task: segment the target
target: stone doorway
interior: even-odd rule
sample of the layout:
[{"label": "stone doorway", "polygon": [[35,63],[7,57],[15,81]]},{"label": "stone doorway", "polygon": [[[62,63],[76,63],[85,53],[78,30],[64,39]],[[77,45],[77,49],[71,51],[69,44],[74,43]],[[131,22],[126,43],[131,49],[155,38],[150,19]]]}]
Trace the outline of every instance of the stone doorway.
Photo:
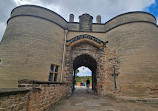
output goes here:
[{"label": "stone doorway", "polygon": [[65,55],[65,66],[64,64],[65,77],[64,77],[66,82],[69,83],[68,91],[72,91],[70,92],[71,94],[74,89],[74,80],[73,71],[75,71],[78,67],[83,66],[85,66],[89,68],[92,72],[92,78],[93,84],[92,89],[97,92],[98,95],[104,95],[108,93],[112,93],[114,87],[112,83],[113,83],[112,75],[113,71],[113,66],[114,64],[117,65],[116,58],[116,51],[110,51],[106,45],[107,42],[104,42],[92,36],[88,35],[81,35],[68,40],[67,41]]}]

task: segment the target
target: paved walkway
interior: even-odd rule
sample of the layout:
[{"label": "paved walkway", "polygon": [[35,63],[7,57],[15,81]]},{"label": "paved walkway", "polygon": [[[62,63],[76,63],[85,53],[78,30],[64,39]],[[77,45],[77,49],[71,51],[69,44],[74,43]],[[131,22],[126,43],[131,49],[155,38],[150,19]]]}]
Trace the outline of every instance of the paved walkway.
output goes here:
[{"label": "paved walkway", "polygon": [[98,96],[94,94],[92,90],[88,93],[86,90],[86,87],[82,86],[78,86],[74,92],[72,96],[59,102],[52,110],[53,111],[158,111],[158,103],[151,104],[147,104],[135,102],[129,102],[125,101],[117,100],[113,98],[106,97],[102,98],[103,97],[98,97]]}]

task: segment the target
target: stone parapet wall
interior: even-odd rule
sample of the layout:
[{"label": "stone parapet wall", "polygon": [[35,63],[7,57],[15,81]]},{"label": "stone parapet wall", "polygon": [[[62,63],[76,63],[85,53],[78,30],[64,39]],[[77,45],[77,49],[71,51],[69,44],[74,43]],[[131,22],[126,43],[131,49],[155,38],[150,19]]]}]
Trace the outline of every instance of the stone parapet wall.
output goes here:
[{"label": "stone parapet wall", "polygon": [[[105,33],[109,31],[110,30],[125,24],[137,22],[145,22],[153,24],[157,25],[156,24],[156,20],[154,16],[148,13],[144,12],[139,12],[140,11],[136,12],[130,12],[119,15],[113,18],[105,23],[93,23],[92,26],[92,31],[90,32],[96,32]],[[73,31],[80,31],[79,27],[79,23],[77,22],[71,22],[73,23],[68,23],[67,26],[68,30]],[[85,32],[87,31],[82,31]]]},{"label": "stone parapet wall", "polygon": [[[41,18],[55,23],[61,27],[68,30],[75,31],[82,31],[86,32],[86,30],[80,30],[79,26],[80,22],[68,22],[61,16],[53,11],[50,10],[46,8],[34,5],[24,5],[14,8],[11,14],[11,18],[9,20],[15,17],[24,16],[32,16],[37,18]],[[92,23],[92,30],[89,32],[106,32],[114,28],[123,24],[129,23],[132,22],[149,22],[155,24],[156,24],[156,20],[154,16],[149,13],[145,12],[137,11],[133,12],[130,12],[122,14],[119,15],[113,18],[105,23]]]},{"label": "stone parapet wall", "polygon": [[58,102],[58,101],[66,96],[66,84],[64,83],[60,83],[44,82],[40,82],[34,81],[36,82],[24,83],[25,82],[21,83],[20,82],[20,86],[24,86],[20,88],[8,89],[0,89],[0,111],[43,111],[49,109],[49,107],[53,105]]},{"label": "stone parapet wall", "polygon": [[0,89],[0,111],[16,111],[21,110],[26,111],[27,109],[28,102],[30,91],[30,90],[23,88],[15,88],[13,89]]}]

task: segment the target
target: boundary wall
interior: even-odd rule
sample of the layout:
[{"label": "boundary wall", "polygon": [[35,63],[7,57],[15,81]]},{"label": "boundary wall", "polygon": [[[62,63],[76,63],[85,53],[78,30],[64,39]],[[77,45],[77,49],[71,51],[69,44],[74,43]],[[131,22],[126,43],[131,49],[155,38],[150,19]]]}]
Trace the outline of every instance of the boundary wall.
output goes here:
[{"label": "boundary wall", "polygon": [[8,111],[12,110],[19,111],[42,111],[47,110],[56,103],[60,100],[66,97],[66,84],[64,83],[60,83],[44,82],[29,80],[21,80],[23,81],[19,81],[19,88],[4,89],[0,89],[0,111]]}]

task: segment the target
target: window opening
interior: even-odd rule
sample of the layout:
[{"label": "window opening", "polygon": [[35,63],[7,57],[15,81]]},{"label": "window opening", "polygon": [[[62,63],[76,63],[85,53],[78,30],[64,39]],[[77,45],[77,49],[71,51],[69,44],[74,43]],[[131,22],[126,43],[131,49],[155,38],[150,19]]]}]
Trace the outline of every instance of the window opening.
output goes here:
[{"label": "window opening", "polygon": [[50,70],[49,77],[48,81],[55,81],[56,82],[57,81],[58,71],[59,66],[52,64],[51,63]]}]

